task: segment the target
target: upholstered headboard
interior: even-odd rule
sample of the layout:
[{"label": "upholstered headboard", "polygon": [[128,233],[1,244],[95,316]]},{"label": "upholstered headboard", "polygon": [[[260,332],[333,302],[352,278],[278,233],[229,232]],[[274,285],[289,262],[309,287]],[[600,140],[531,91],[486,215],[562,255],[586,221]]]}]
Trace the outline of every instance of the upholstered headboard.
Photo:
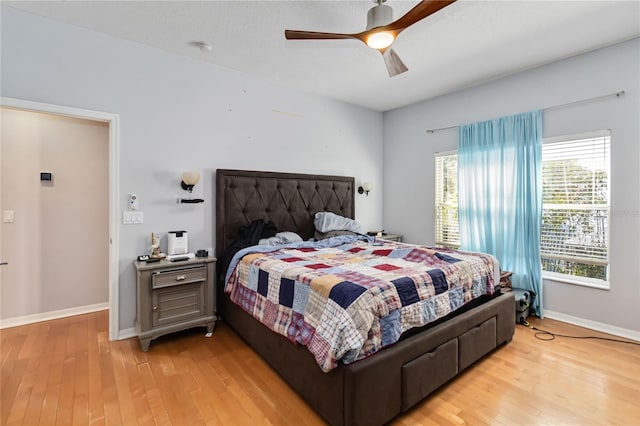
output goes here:
[{"label": "upholstered headboard", "polygon": [[292,231],[298,233],[304,240],[313,237],[315,229],[313,222],[315,213],[319,211],[329,211],[345,217],[355,218],[354,177],[346,177],[287,173],[217,169],[216,177],[216,254],[220,255],[224,250],[237,236],[239,228],[257,219],[274,222],[279,231]]}]

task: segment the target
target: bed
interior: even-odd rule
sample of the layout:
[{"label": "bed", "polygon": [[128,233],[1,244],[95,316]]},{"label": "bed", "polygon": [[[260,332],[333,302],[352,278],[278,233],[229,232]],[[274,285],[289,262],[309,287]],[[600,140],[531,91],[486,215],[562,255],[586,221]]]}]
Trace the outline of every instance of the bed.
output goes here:
[{"label": "bed", "polygon": [[[231,301],[223,291],[224,283],[218,282],[218,313],[307,403],[332,425],[370,425],[383,424],[414,405],[479,359],[513,338],[515,323],[514,299],[510,293],[478,298],[448,315],[421,328],[404,333],[400,341],[350,365],[341,363],[324,373],[307,348],[271,331]],[[350,218],[355,218],[354,178],[348,177],[233,170],[218,170],[216,174],[216,252],[219,256],[237,237],[239,229],[257,219],[273,222],[279,230],[296,232],[305,240],[314,236],[314,214],[319,211],[326,211]]]}]

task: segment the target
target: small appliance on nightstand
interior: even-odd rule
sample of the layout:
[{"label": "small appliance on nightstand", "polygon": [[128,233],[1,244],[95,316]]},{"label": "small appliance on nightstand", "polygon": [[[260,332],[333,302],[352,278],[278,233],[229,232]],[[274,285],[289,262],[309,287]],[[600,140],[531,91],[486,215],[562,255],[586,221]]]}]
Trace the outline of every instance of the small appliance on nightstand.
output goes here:
[{"label": "small appliance on nightstand", "polygon": [[188,235],[186,231],[168,231],[168,254],[171,255],[184,254],[188,253]]}]

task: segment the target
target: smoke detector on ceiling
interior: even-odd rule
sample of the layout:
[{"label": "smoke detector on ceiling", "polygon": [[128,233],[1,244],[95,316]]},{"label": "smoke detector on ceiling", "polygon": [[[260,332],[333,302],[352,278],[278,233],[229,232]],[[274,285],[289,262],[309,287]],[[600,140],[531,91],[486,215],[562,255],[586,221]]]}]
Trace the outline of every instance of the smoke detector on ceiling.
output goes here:
[{"label": "smoke detector on ceiling", "polygon": [[191,44],[196,47],[197,47],[203,52],[207,53],[211,52],[212,48],[212,45],[204,41],[196,41],[191,43],[189,44]]}]

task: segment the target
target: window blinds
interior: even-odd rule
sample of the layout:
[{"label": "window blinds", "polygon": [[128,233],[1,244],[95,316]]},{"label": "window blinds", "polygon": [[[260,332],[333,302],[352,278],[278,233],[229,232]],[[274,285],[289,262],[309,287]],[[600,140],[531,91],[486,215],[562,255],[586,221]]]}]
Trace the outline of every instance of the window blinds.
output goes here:
[{"label": "window blinds", "polygon": [[541,251],[543,270],[554,272],[607,280],[609,213],[610,135],[587,138],[544,143],[542,147],[543,168],[542,172],[543,188],[543,221],[541,231]]},{"label": "window blinds", "polygon": [[451,247],[456,248],[460,246],[460,242],[458,218],[457,163],[457,154],[454,152],[448,153],[436,154],[435,181],[435,245],[443,247]]}]

